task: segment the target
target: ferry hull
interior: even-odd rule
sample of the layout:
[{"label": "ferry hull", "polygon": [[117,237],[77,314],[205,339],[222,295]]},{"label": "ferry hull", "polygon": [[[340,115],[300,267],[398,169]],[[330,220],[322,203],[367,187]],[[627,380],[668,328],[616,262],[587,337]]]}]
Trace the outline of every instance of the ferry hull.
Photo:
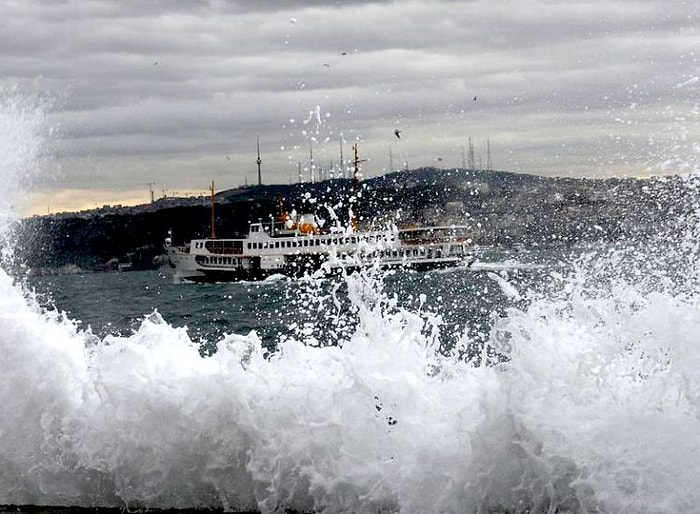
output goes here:
[{"label": "ferry hull", "polygon": [[369,268],[390,269],[395,270],[399,269],[420,272],[463,266],[468,267],[473,260],[472,256],[439,258],[428,260],[396,260],[364,259],[359,261],[336,259],[330,261],[325,254],[296,256],[287,262],[282,267],[273,269],[264,269],[254,263],[248,268],[239,267],[224,269],[207,269],[196,265],[193,259],[187,259],[187,254],[179,257],[171,258],[169,263],[178,278],[183,280],[200,283],[234,282],[241,281],[260,281],[274,275],[281,275],[292,278],[297,278],[320,271],[329,275],[338,274],[343,272],[350,273]]}]

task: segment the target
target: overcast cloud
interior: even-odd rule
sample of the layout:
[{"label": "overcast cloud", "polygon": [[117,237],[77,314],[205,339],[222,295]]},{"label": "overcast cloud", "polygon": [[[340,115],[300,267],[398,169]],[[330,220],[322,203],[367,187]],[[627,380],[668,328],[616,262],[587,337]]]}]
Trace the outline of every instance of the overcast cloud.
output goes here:
[{"label": "overcast cloud", "polygon": [[572,0],[376,1],[248,1],[0,0],[0,86],[57,98],[47,120],[59,136],[47,146],[49,172],[35,195],[41,211],[148,200],[148,182],[154,182],[156,195],[205,190],[212,179],[222,189],[256,181],[256,136],[260,136],[264,183],[297,181],[297,166],[307,167],[311,143],[317,166],[337,165],[340,139],[347,158],[355,141],[360,143],[365,175],[373,176],[394,168],[428,166],[459,167],[470,136],[484,162],[489,139],[496,169],[547,175],[600,177],[685,172],[700,168],[699,80],[700,19],[697,1]]}]

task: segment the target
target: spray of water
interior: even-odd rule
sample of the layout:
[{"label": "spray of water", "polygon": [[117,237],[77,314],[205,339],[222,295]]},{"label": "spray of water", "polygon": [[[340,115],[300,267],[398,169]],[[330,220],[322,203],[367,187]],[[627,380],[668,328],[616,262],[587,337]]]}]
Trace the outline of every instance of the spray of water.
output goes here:
[{"label": "spray of water", "polygon": [[0,197],[0,242],[2,249],[3,262],[6,267],[13,265],[12,258],[13,244],[8,240],[17,221],[17,204],[21,193],[30,189],[39,172],[41,161],[40,151],[46,138],[51,136],[51,130],[47,128],[46,113],[53,103],[50,99],[36,94],[28,96],[21,94],[19,89],[0,86],[0,189],[3,193]]},{"label": "spray of water", "polygon": [[[355,321],[343,324],[342,344],[324,344],[332,336],[312,325],[312,338],[302,330],[285,339],[276,353],[268,356],[256,334],[224,336],[212,357],[202,357],[185,330],[171,327],[156,312],[146,317],[134,336],[98,339],[55,312],[46,312],[1,269],[0,275],[0,504],[115,506],[169,508],[217,507],[232,510],[362,512],[693,512],[700,502],[700,411],[700,364],[695,245],[689,242],[673,259],[649,262],[648,255],[672,254],[668,248],[616,250],[580,260],[571,273],[553,270],[547,291],[518,291],[498,274],[491,277],[509,295],[512,305],[492,328],[488,344],[501,358],[466,359],[437,350],[439,316],[403,308],[371,277],[353,274],[343,282]],[[2,102],[0,138],[4,219],[11,220],[12,175],[32,167],[39,106],[11,98]],[[339,291],[325,290],[321,301],[332,304]]]}]

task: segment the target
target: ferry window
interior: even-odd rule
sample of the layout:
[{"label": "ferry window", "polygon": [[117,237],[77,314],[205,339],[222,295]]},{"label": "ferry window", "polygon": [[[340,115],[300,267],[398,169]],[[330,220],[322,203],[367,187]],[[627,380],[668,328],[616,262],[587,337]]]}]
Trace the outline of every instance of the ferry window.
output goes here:
[{"label": "ferry window", "polygon": [[318,239],[315,240],[315,245],[318,246],[320,246],[320,242],[322,242]]}]

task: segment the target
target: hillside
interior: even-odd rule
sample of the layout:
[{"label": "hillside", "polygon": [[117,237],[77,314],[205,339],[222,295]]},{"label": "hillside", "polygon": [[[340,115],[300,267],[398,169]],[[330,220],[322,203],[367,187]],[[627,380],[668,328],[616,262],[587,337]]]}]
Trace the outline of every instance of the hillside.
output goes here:
[{"label": "hillside", "polygon": [[[496,171],[422,169],[392,173],[362,182],[359,190],[357,211],[364,226],[392,223],[399,226],[460,224],[472,227],[474,243],[480,245],[566,245],[599,240],[642,239],[677,230],[676,224],[695,203],[695,189],[681,177],[666,177],[653,180],[618,179],[598,180],[550,178]],[[151,204],[124,208],[109,208],[24,219],[17,229],[17,256],[32,270],[42,273],[53,272],[67,266],[96,271],[114,269],[118,263],[129,263],[134,270],[157,267],[165,236],[171,229],[176,244],[209,234],[211,214],[209,198],[161,199]],[[216,195],[216,231],[219,238],[240,236],[246,233],[249,222],[268,219],[278,213],[281,201],[285,209],[300,212],[313,211],[327,223],[346,224],[352,196],[352,180],[336,179],[312,184],[254,186],[223,191]]]}]

